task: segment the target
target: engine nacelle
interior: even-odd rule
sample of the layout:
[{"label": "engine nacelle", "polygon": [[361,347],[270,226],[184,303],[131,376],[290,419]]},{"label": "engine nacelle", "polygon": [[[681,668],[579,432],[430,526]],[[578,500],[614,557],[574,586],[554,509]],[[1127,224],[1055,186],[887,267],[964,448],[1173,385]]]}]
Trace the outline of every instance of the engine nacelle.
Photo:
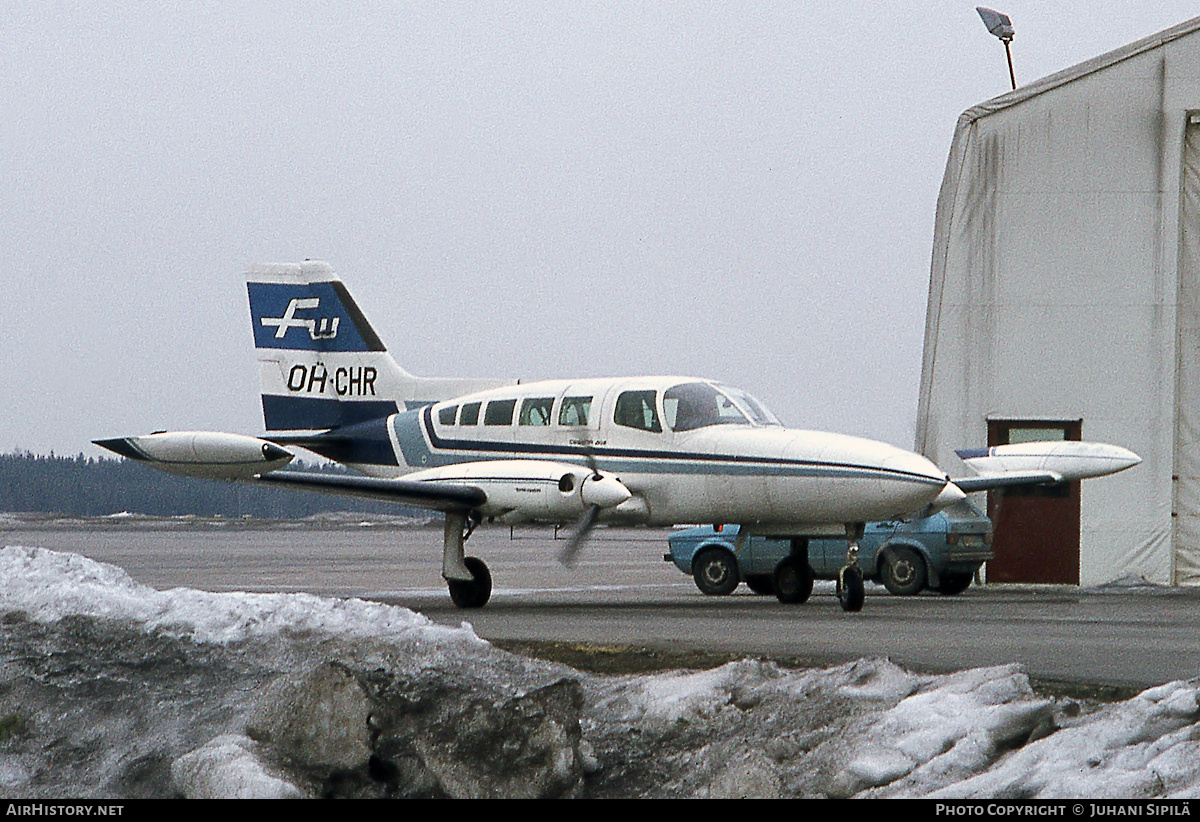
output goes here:
[{"label": "engine nacelle", "polygon": [[97,440],[93,443],[127,458],[143,462],[150,466],[172,474],[206,479],[241,480],[281,468],[292,461],[294,454],[278,445],[256,437],[220,432],[184,431],[180,432],[160,432],[144,436]]},{"label": "engine nacelle", "polygon": [[589,468],[573,464],[536,460],[498,460],[451,465],[422,471],[406,476],[405,480],[425,482],[442,482],[471,485],[483,489],[488,501],[478,509],[483,516],[501,518],[506,522],[536,521],[562,523],[576,521],[592,504],[604,509],[614,508],[632,497],[629,490],[613,475],[601,471],[599,480]]}]

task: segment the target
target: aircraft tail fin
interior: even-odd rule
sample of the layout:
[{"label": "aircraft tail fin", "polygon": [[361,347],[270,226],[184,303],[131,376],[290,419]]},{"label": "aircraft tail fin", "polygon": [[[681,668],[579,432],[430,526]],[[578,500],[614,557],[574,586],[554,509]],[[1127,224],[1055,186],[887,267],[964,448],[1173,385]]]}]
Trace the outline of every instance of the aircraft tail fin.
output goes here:
[{"label": "aircraft tail fin", "polygon": [[496,381],[427,379],[413,376],[396,363],[346,288],[327,263],[308,261],[296,264],[254,264],[248,272],[247,285],[253,333],[259,368],[265,428],[269,431],[300,430],[317,431],[353,425],[461,394],[505,383]]}]

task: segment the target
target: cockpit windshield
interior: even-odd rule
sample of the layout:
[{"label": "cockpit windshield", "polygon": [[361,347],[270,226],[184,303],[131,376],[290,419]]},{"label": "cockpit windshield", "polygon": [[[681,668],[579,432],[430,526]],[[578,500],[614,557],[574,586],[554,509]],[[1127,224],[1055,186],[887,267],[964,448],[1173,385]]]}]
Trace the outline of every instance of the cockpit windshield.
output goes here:
[{"label": "cockpit windshield", "polygon": [[778,420],[756,400],[744,392],[723,386],[719,388],[708,383],[695,382],[676,385],[663,393],[663,407],[666,424],[674,431],[686,431],[714,425],[735,424],[778,425]]},{"label": "cockpit windshield", "polygon": [[782,424],[775,415],[753,396],[739,389],[722,385],[721,390],[731,397],[748,412],[751,418],[756,424],[781,426]]}]

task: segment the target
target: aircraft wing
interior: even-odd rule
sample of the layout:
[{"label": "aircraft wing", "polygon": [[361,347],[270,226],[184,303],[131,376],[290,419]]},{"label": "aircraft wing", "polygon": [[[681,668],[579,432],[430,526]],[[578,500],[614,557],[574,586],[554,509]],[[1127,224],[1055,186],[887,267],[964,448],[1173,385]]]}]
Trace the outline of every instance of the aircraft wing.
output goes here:
[{"label": "aircraft wing", "polygon": [[1027,471],[988,475],[982,475],[951,479],[952,483],[966,493],[997,489],[1023,485],[1054,484],[1064,481],[1063,475],[1052,471]]},{"label": "aircraft wing", "polygon": [[291,471],[275,471],[257,476],[256,481],[276,485],[391,502],[438,511],[462,511],[479,507],[487,501],[487,495],[481,488],[467,484],[437,483],[340,475],[330,475]]}]

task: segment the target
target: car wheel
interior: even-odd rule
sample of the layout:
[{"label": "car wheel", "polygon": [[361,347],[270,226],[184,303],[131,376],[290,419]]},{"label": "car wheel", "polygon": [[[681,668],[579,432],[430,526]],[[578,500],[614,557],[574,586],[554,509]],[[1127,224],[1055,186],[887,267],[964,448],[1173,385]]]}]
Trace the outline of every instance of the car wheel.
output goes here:
[{"label": "car wheel", "polygon": [[941,578],[940,583],[937,589],[940,594],[951,596],[959,594],[966,590],[971,584],[973,575],[969,573],[944,573]]},{"label": "car wheel", "polygon": [[881,574],[883,585],[894,595],[915,595],[925,587],[927,572],[924,560],[914,549],[901,546],[889,549],[884,559]]},{"label": "car wheel", "polygon": [[745,578],[746,585],[756,594],[763,595],[770,595],[775,593],[771,575],[750,575]]},{"label": "car wheel", "polygon": [[726,550],[718,548],[708,548],[699,553],[693,561],[693,576],[699,590],[707,595],[722,596],[731,594],[739,584],[740,578],[735,557]]},{"label": "car wheel", "polygon": [[814,575],[811,567],[806,560],[802,560],[795,557],[786,557],[777,564],[773,577],[774,593],[779,601],[786,604],[802,604],[808,600],[812,592]]}]

